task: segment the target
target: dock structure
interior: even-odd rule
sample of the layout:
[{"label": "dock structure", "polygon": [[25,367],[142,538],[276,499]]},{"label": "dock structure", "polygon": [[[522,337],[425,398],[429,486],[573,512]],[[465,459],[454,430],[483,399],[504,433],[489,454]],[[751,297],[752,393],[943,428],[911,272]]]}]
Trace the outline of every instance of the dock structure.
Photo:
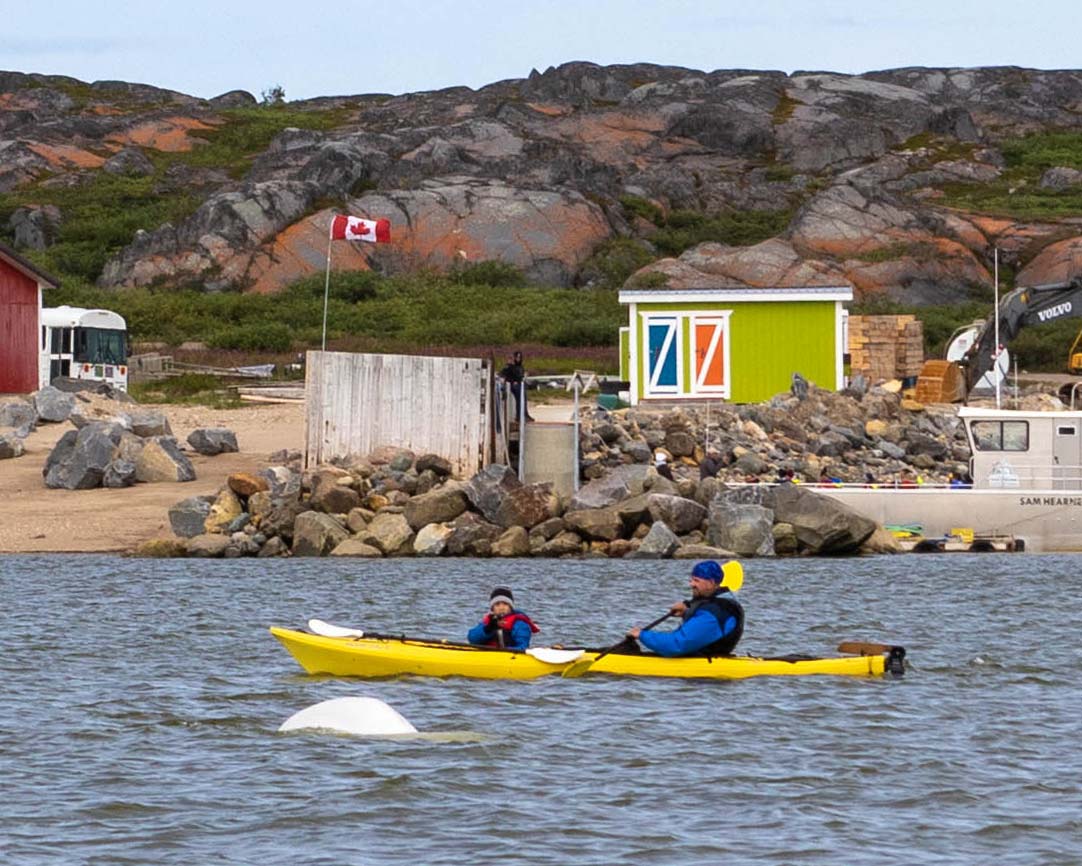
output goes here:
[{"label": "dock structure", "polygon": [[953,535],[936,538],[929,538],[920,536],[898,539],[898,545],[902,552],[924,553],[973,553],[996,552],[1022,552],[1025,547],[1024,541],[1010,536],[977,536],[969,538]]}]

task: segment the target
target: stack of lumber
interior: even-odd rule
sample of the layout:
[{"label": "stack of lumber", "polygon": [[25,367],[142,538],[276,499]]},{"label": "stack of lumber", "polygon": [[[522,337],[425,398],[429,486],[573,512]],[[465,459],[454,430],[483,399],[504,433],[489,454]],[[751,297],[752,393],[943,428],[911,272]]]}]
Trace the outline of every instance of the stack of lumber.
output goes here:
[{"label": "stack of lumber", "polygon": [[910,378],[919,375],[923,362],[923,324],[910,315],[849,316],[849,348],[851,374],[862,374],[869,381]]}]

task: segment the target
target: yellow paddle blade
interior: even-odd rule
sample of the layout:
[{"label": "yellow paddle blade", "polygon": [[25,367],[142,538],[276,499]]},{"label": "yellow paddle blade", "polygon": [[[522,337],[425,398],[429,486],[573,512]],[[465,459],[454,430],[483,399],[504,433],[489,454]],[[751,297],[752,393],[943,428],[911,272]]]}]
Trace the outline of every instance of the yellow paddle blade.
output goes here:
[{"label": "yellow paddle blade", "polygon": [[722,585],[732,592],[738,591],[742,586],[744,579],[743,567],[737,560],[730,560],[724,564],[722,568],[723,576]]}]

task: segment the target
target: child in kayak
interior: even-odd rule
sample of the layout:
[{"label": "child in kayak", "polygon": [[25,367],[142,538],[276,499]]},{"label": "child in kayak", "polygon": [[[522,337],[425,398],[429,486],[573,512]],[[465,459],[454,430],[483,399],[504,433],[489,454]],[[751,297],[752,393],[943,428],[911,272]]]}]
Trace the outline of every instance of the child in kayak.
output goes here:
[{"label": "child in kayak", "polygon": [[490,594],[490,609],[478,624],[469,630],[467,638],[471,644],[521,650],[528,648],[532,636],[540,630],[531,620],[528,615],[514,608],[513,594],[510,588],[498,585]]}]

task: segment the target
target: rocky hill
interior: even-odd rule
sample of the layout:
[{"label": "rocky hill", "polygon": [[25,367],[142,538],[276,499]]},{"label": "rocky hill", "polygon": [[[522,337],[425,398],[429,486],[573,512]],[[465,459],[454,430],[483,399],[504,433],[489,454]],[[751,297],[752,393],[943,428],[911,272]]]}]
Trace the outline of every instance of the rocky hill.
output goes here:
[{"label": "rocky hill", "polygon": [[272,291],[323,267],[329,216],[335,211],[391,218],[393,245],[339,245],[335,248],[335,267],[397,272],[491,259],[513,264],[539,285],[593,285],[630,279],[641,285],[683,287],[852,283],[860,295],[877,292],[907,303],[942,303],[968,298],[988,284],[994,246],[1019,283],[1053,282],[1082,271],[1082,72],[1007,68],[890,70],[854,76],[825,72],[701,71],[643,64],[609,67],[574,63],[474,90],[464,87],[404,95],[368,94],[267,105],[238,90],[207,101],[144,85],[0,71],[0,233],[50,266],[109,287],[159,284]]}]

